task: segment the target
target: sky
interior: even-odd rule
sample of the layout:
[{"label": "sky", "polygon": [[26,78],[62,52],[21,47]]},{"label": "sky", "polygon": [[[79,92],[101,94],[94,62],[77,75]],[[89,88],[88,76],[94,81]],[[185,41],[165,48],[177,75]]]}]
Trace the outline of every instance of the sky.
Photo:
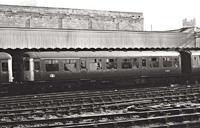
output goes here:
[{"label": "sky", "polygon": [[200,28],[200,9],[199,0],[0,0],[0,4],[13,5],[28,5],[32,6],[49,7],[72,8],[75,9],[81,9],[100,10],[111,11],[132,12],[141,12],[143,13],[144,21],[144,30],[147,31],[153,30],[154,31],[160,31],[167,30],[178,29],[182,27],[182,21],[185,17],[189,20],[190,20],[194,18],[196,19],[196,26]]}]

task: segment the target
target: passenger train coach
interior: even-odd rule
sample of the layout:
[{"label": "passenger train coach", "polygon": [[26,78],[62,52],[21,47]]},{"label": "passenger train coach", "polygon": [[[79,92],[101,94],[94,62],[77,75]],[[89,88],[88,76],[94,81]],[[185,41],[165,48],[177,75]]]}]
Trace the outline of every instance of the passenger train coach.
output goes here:
[{"label": "passenger train coach", "polygon": [[10,54],[4,52],[0,52],[0,83],[4,83],[13,82],[13,78],[12,67],[12,58]]},{"label": "passenger train coach", "polygon": [[[113,83],[120,85],[129,84],[153,84],[157,83],[162,84],[170,84],[183,83],[187,81],[194,82],[200,81],[200,51],[180,51],[182,52],[174,51],[62,51],[58,52],[26,52],[23,54],[21,63],[22,71],[16,73],[21,76],[22,76],[20,81],[16,82],[27,82],[32,83],[37,82],[53,82],[64,83],[67,81],[83,82],[94,83],[94,82],[103,84],[108,82]],[[0,79],[1,83],[12,82],[12,58],[9,54],[5,53],[0,54],[1,63],[0,67],[1,73]]]},{"label": "passenger train coach", "polygon": [[44,81],[67,80],[86,80],[90,81],[90,80],[94,81],[95,80],[99,81],[110,80],[123,80],[127,78],[133,82],[140,82],[141,77],[145,78],[149,77],[153,77],[160,76],[158,77],[167,76],[176,76],[181,74],[181,67],[180,63],[181,63],[180,53],[175,51],[171,52],[163,51],[112,51],[113,52],[105,51],[94,51],[96,52],[88,51],[81,51],[77,52],[28,52],[24,54],[23,59],[23,81]]}]

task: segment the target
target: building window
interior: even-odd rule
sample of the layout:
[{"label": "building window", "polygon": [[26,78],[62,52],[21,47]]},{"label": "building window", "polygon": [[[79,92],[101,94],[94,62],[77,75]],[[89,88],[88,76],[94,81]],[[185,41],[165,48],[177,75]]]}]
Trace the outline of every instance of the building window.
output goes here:
[{"label": "building window", "polygon": [[131,69],[132,67],[131,59],[122,59],[122,69]]},{"label": "building window", "polygon": [[59,67],[58,60],[45,60],[46,66],[46,70],[47,72],[52,71],[59,71]]},{"label": "building window", "polygon": [[117,69],[117,59],[106,59],[106,69]]},{"label": "building window", "polygon": [[163,57],[163,67],[172,67],[172,58],[170,57]]},{"label": "building window", "polygon": [[69,71],[76,72],[77,70],[77,65],[76,64],[77,60],[73,59],[66,59],[68,60],[64,60],[64,69],[65,71]]},{"label": "building window", "polygon": [[150,58],[150,66],[151,68],[155,68],[159,67],[159,58]]},{"label": "building window", "polygon": [[7,72],[8,70],[8,63],[6,62],[2,62],[2,70],[3,72]]}]

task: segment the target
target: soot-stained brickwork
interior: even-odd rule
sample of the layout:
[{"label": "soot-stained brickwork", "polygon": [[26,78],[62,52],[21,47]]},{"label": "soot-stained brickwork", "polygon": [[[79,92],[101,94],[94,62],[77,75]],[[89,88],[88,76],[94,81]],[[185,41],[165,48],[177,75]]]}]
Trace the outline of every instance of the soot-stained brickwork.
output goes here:
[{"label": "soot-stained brickwork", "polygon": [[40,7],[28,6],[0,5],[0,27],[15,27],[38,28],[51,28],[68,29],[72,29],[105,30],[120,30],[139,31],[143,31],[143,24],[144,20],[143,17],[143,13],[131,12],[118,12],[112,11],[90,10],[80,9],[60,8]]}]

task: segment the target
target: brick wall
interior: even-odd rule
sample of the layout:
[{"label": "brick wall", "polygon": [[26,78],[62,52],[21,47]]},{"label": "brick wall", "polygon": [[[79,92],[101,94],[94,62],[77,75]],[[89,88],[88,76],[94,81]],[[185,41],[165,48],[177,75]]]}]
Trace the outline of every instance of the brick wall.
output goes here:
[{"label": "brick wall", "polygon": [[143,31],[143,13],[129,12],[117,12],[111,11],[89,10],[79,9],[57,8],[42,7],[24,6],[1,5],[0,5],[0,27],[17,27],[40,28],[53,28],[74,29],[78,29],[101,30],[122,30],[139,31]]}]

